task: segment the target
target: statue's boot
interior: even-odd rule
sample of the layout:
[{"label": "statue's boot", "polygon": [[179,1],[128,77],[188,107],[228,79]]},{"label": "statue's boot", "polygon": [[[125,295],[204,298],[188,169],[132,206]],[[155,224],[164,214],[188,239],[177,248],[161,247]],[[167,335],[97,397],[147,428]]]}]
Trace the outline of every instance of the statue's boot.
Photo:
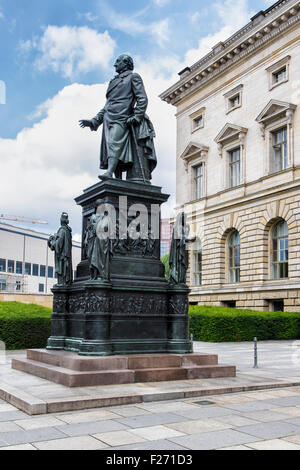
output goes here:
[{"label": "statue's boot", "polygon": [[107,179],[113,178],[113,175],[116,169],[118,164],[118,160],[114,158],[110,157],[109,159],[108,157],[108,168],[107,172],[102,175],[99,175],[99,178],[104,180]]}]

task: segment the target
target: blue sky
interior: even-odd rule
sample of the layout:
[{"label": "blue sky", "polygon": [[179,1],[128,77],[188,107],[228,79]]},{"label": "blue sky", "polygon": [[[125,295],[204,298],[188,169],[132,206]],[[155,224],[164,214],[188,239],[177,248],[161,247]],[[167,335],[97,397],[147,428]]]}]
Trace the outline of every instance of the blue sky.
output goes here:
[{"label": "blue sky", "polygon": [[[250,16],[272,4],[267,0],[231,0],[207,2],[203,0],[113,0],[87,0],[83,2],[76,0],[0,0],[0,80],[5,81],[7,89],[7,103],[0,106],[0,159],[6,163],[1,167],[8,184],[2,190],[0,211],[49,220],[49,229],[54,227],[57,213],[68,209],[74,217],[75,232],[80,232],[80,211],[74,209],[73,197],[81,193],[82,189],[97,180],[98,170],[98,152],[101,135],[91,136],[77,128],[77,119],[81,117],[92,117],[104,103],[107,81],[114,75],[113,62],[117,55],[124,52],[130,53],[136,61],[137,69],[143,76],[151,103],[150,112],[158,133],[157,148],[160,162],[155,183],[163,185],[165,190],[172,194],[174,204],[175,180],[175,108],[160,102],[157,95],[177,79],[177,74],[183,67],[196,61],[220,40],[224,40],[249,21]],[[46,173],[53,183],[47,182],[47,188],[38,189]],[[53,143],[63,127],[66,135],[57,138],[57,148]],[[59,188],[64,180],[70,190],[64,192]],[[21,201],[15,197],[15,192],[21,192],[24,196]],[[53,208],[53,192],[56,206]],[[48,173],[49,161],[52,167]]]}]

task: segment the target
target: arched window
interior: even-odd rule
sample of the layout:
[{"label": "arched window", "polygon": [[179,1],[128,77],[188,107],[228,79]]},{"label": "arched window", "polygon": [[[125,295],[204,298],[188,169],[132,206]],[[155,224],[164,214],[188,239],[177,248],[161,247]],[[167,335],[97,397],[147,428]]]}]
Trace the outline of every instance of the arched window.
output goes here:
[{"label": "arched window", "polygon": [[228,262],[229,270],[229,283],[236,283],[240,282],[240,237],[239,233],[235,230],[229,235],[228,242],[228,252],[229,250],[228,256],[229,264]]},{"label": "arched window", "polygon": [[193,249],[193,285],[196,286],[201,286],[202,284],[202,246],[200,240],[199,240],[194,244]]},{"label": "arched window", "polygon": [[274,226],[272,236],[273,257],[272,261],[273,269],[273,279],[281,279],[288,278],[288,255],[289,251],[288,232],[288,224],[284,221],[280,221]]}]

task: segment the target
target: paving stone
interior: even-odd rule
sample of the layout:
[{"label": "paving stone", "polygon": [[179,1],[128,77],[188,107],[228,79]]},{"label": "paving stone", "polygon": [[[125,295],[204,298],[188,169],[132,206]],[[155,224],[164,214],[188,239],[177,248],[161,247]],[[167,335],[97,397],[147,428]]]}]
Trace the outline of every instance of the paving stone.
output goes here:
[{"label": "paving stone", "polygon": [[272,408],[272,412],[276,413],[283,414],[287,415],[291,417],[300,417],[300,407],[282,407],[273,409]]},{"label": "paving stone", "polygon": [[237,450],[237,451],[244,450],[254,450],[249,447],[242,445],[239,445],[235,446],[223,448],[217,449],[221,451],[226,450],[234,451]]},{"label": "paving stone", "polygon": [[160,425],[158,426],[151,426],[149,427],[132,429],[131,432],[147,440],[154,440],[163,439],[161,440],[167,439],[171,437],[175,437],[184,435],[184,433],[167,427],[165,426]]},{"label": "paving stone", "polygon": [[156,450],[154,451],[160,450],[158,451],[165,450],[186,450],[186,448],[180,445],[175,443],[168,440],[158,440],[156,441],[146,442],[144,443],[136,444],[125,446],[121,446],[113,448],[108,449],[111,450]]},{"label": "paving stone", "polygon": [[157,425],[166,424],[185,421],[185,418],[176,414],[168,413],[156,413],[140,416],[128,418],[117,419],[118,422],[129,427],[134,428],[141,428],[149,426],[153,426]]},{"label": "paving stone", "polygon": [[4,412],[1,412],[0,415],[0,423],[2,422],[11,421],[20,420],[23,418],[29,417],[28,416],[28,415],[20,411],[8,411]]},{"label": "paving stone", "polygon": [[175,412],[177,415],[179,410],[182,411],[192,411],[198,408],[194,405],[183,402],[179,402],[175,401],[177,402],[170,402],[142,404],[139,407],[149,412],[154,413],[171,412]]},{"label": "paving stone", "polygon": [[273,408],[276,406],[267,401],[255,401],[253,402],[244,403],[236,404],[229,404],[223,405],[228,409],[233,410],[239,412],[239,413],[257,411],[264,410],[268,410]]},{"label": "paving stone", "polygon": [[188,449],[195,450],[212,450],[220,448],[244,444],[261,440],[261,439],[232,429],[228,429],[219,431],[199,434],[188,436],[179,437],[170,439],[171,441]]},{"label": "paving stone", "polygon": [[[51,427],[56,427],[61,426],[66,424],[53,416],[46,415],[48,416],[37,417],[33,417],[29,419],[16,421],[16,424],[25,430],[31,430],[44,428]],[[0,428],[1,430],[1,426],[0,424]]]},{"label": "paving stone", "polygon": [[229,426],[233,428],[237,427],[250,425],[254,424],[259,423],[259,422],[244,416],[238,415],[229,415],[225,416],[220,416],[215,419],[220,423],[228,424]]},{"label": "paving stone", "polygon": [[0,404],[0,413],[4,412],[13,411],[19,411],[15,407],[9,404],[5,403],[4,404]]},{"label": "paving stone", "polygon": [[123,417],[132,417],[145,415],[149,414],[149,411],[147,411],[144,409],[137,407],[133,407],[113,407],[108,410],[111,411],[116,414]]},{"label": "paving stone", "polygon": [[272,406],[274,407],[283,407],[288,406],[286,407],[296,406],[300,406],[300,396],[289,396],[291,397],[287,397],[277,398],[269,400],[269,402],[276,406]]},{"label": "paving stone", "polygon": [[6,445],[9,444],[13,445],[31,443],[40,441],[64,438],[66,435],[54,428],[44,428],[30,431],[20,431],[5,433],[0,433],[0,441],[6,442]]},{"label": "paving stone", "polygon": [[0,448],[0,450],[4,450],[21,451],[27,451],[38,450],[35,447],[30,444],[22,444],[20,445],[4,447]]},{"label": "paving stone", "polygon": [[106,421],[102,421],[86,423],[74,424],[70,424],[59,427],[59,430],[64,433],[68,436],[72,437],[88,435],[92,435],[100,433],[110,432],[113,431],[126,430],[128,427],[119,422],[111,420]]},{"label": "paving stone", "polygon": [[176,413],[179,415],[189,419],[194,420],[208,418],[213,418],[217,417],[222,416],[237,414],[232,410],[225,407],[214,406],[212,407],[196,407],[194,408],[196,409],[187,411],[188,410],[178,410]]},{"label": "paving stone", "polygon": [[254,425],[241,427],[239,431],[249,434],[249,435],[259,437],[265,439],[265,440],[278,438],[300,433],[300,425],[297,426],[293,424],[283,421],[273,421],[269,423],[262,423]]},{"label": "paving stone", "polygon": [[116,432],[111,432],[96,434],[92,436],[110,446],[120,446],[137,443],[146,442],[146,439],[134,434],[130,431],[114,431]]},{"label": "paving stone", "polygon": [[228,429],[232,427],[230,424],[226,424],[213,419],[208,418],[208,419],[188,421],[180,423],[168,424],[167,427],[171,428],[183,433],[188,434],[196,434],[206,432],[210,432],[216,430],[221,430]]},{"label": "paving stone", "polygon": [[102,442],[90,436],[82,436],[80,437],[75,437],[49,441],[34,443],[35,447],[40,450],[99,450],[104,449],[109,447]]},{"label": "paving stone", "polygon": [[286,441],[294,443],[300,445],[300,434],[294,434],[296,435],[284,437],[283,439]]},{"label": "paving stone", "polygon": [[108,420],[112,419],[119,418],[119,415],[114,413],[110,411],[103,410],[100,410],[96,411],[92,411],[70,414],[60,415],[59,418],[62,421],[69,424],[76,424],[90,422],[95,422],[103,420]]},{"label": "paving stone", "polygon": [[282,439],[275,439],[271,440],[268,440],[260,442],[248,444],[252,449],[259,450],[300,450],[300,445],[295,444]]},{"label": "paving stone", "polygon": [[259,422],[284,421],[290,418],[290,416],[285,414],[276,412],[276,413],[271,410],[262,410],[260,411],[256,411],[247,413],[247,417],[252,420]]}]

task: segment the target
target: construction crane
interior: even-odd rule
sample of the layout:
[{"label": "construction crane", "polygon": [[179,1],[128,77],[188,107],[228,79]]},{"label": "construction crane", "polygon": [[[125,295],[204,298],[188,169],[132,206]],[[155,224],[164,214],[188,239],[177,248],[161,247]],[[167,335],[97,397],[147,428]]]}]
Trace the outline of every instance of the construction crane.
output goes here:
[{"label": "construction crane", "polygon": [[10,221],[19,222],[36,225],[37,224],[48,224],[48,222],[47,221],[39,220],[32,220],[28,218],[21,216],[8,215],[4,214],[0,214],[0,221],[2,220],[6,220]]}]

